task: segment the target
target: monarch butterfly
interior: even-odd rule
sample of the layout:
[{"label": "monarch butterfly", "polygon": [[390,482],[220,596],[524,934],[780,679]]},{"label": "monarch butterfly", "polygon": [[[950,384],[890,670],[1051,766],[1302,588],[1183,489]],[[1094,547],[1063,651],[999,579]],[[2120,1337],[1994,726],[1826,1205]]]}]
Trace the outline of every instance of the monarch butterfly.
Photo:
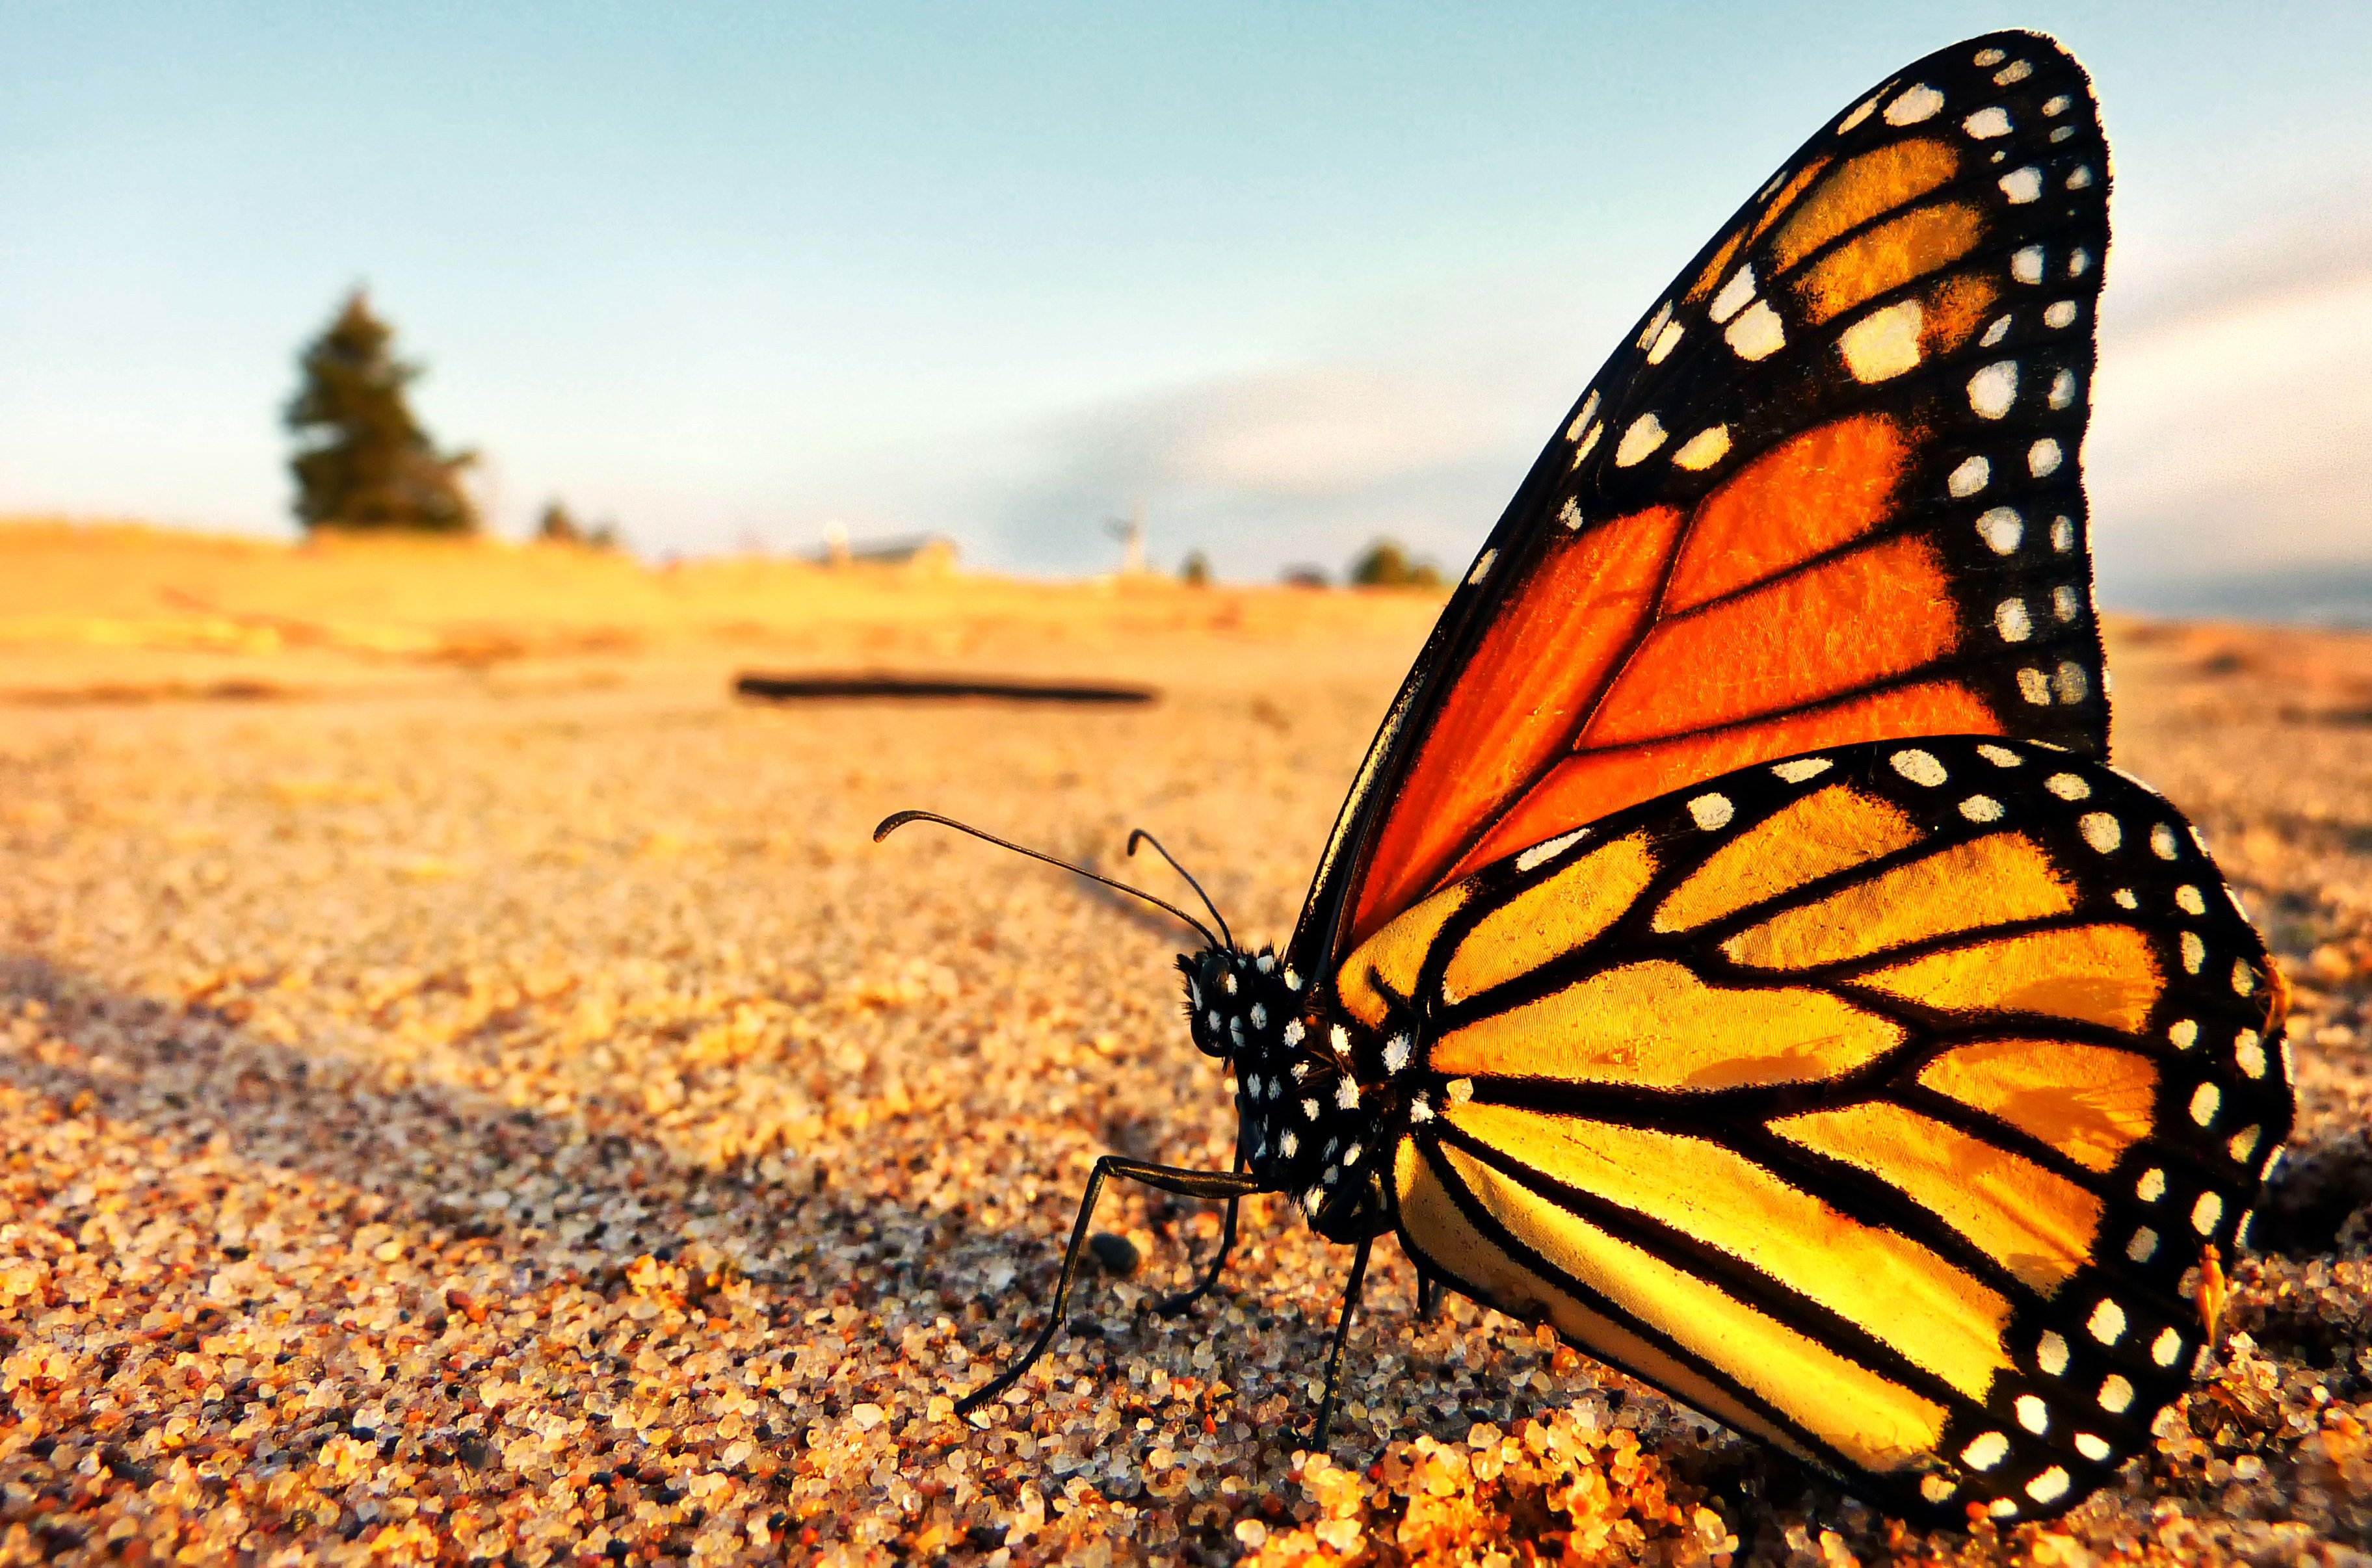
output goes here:
[{"label": "monarch butterfly", "polygon": [[1969,40],[1900,70],[1817,133],[1680,274],[1571,410],[1454,593],[1356,773],[1288,946],[1250,951],[1167,902],[1207,944],[1182,969],[1193,1043],[1235,1070],[1239,1129],[1234,1170],[1190,1171],[1107,1156],[1090,1179],[1048,1321],[1029,1351],[959,1408],[1002,1394],[1052,1339],[1102,1182],[1115,1176],[1229,1204],[1218,1259],[1183,1306],[1216,1283],[1244,1193],[1289,1193],[1321,1236],[1355,1248],[1315,1431],[1323,1446],[1343,1345],[1375,1237],[1391,1231],[1419,1269],[1421,1305],[1446,1287],[1521,1317],[1915,1519],[2050,1517],[2107,1481],[2213,1353],[2183,1276],[2238,1247],[2294,1117],[2280,977],[2192,828],[2148,787],[2106,766],[2108,705],[2077,467],[2107,230],[2108,159],[2086,75],[2051,39],[2008,31]]}]

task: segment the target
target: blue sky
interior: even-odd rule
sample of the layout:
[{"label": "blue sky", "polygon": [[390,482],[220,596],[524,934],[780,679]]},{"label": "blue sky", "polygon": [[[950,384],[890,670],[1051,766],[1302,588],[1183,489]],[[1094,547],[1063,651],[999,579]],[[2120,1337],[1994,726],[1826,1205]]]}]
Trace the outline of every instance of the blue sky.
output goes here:
[{"label": "blue sky", "polygon": [[1703,239],[1815,125],[1893,66],[1966,34],[2010,24],[2056,32],[2097,77],[2119,180],[2091,470],[2105,593],[2255,565],[2372,564],[2372,6],[2188,5],[1210,6],[144,6],[8,0],[0,28],[0,511],[109,515],[269,534],[289,531],[280,408],[298,346],[360,281],[429,370],[416,401],[440,439],[483,448],[484,495],[498,528],[518,533],[549,495],[618,519],[645,552],[808,547],[837,519],[858,535],[940,528],[984,566],[1071,572],[1110,563],[1101,520],[1143,501],[1157,562],[1202,547],[1227,576],[1342,560],[1378,532],[1462,562],[1584,378]]}]

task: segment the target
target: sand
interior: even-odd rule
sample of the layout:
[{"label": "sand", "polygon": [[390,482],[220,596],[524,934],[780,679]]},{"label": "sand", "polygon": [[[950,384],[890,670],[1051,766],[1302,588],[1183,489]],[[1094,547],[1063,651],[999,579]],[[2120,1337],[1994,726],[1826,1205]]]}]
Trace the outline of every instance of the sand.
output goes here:
[{"label": "sand", "polygon": [[[1406,1260],[1378,1247],[1331,1460],[1296,1452],[1347,1253],[1314,1238],[1281,1201],[1255,1200],[1220,1294],[1173,1320],[1143,1310],[1209,1257],[1217,1221],[1206,1206],[1120,1188],[1099,1220],[1143,1255],[1133,1277],[1090,1276],[1053,1353],[1000,1405],[959,1422],[950,1404],[1035,1330],[1087,1169],[1099,1153],[1224,1165],[1231,1135],[1224,1077],[1184,1037],[1169,921],[1069,877],[924,827],[872,846],[883,813],[929,806],[1174,892],[1157,867],[1120,858],[1129,828],[1151,828],[1207,884],[1241,936],[1283,939],[1353,765],[1431,613],[1424,600],[1333,594],[863,580],[756,563],[731,614],[700,592],[659,610],[565,614],[571,593],[455,587],[465,615],[411,580],[372,616],[331,603],[285,553],[215,582],[205,614],[285,621],[273,645],[175,643],[192,610],[149,592],[0,606],[0,1561],[662,1562],[2359,1562],[2372,1532],[2372,1163],[2363,1134],[2372,899],[2372,641],[2327,635],[2120,625],[2112,641],[2120,760],[2199,819],[2296,984],[2301,1114],[2290,1177],[2238,1266],[2223,1358],[2124,1479],[2060,1524],[1970,1535],[1909,1533],[1794,1465],[1470,1303],[1419,1326]],[[860,664],[1155,680],[1167,695],[1150,709],[733,703],[734,669]],[[414,639],[315,635],[332,624]]]}]

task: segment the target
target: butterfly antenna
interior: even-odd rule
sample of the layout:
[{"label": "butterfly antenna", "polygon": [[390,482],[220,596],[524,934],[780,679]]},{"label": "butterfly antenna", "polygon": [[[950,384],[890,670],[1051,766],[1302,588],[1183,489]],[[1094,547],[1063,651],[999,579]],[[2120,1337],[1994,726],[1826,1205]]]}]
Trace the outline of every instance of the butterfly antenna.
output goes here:
[{"label": "butterfly antenna", "polygon": [[883,819],[873,831],[872,840],[878,843],[902,826],[913,821],[925,821],[942,825],[1039,861],[1054,865],[1149,903],[1175,916],[1198,933],[1206,944],[1215,947],[1224,945],[1199,920],[1179,907],[1155,896],[1052,855],[1021,845],[958,820],[926,810],[900,811]]},{"label": "butterfly antenna", "polygon": [[1231,932],[1215,902],[1195,878],[1147,830],[1137,829],[1132,831],[1127,845],[1127,854],[1133,857],[1140,842],[1149,844],[1193,889],[1217,923],[1227,947],[1234,947]]}]

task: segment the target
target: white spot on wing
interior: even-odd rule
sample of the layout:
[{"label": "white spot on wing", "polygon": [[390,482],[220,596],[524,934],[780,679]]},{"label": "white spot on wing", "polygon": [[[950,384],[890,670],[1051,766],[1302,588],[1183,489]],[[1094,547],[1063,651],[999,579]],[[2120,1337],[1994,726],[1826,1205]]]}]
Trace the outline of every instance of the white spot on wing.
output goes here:
[{"label": "white spot on wing", "polygon": [[1639,416],[1625,431],[1617,447],[1614,459],[1617,466],[1625,468],[1634,466],[1661,447],[1669,436],[1657,415],[1652,412]]},{"label": "white spot on wing", "polygon": [[2044,253],[2041,245],[2029,245],[2013,253],[2011,268],[2013,277],[2018,282],[2030,285],[2041,283],[2043,273]]},{"label": "white spot on wing", "polygon": [[1970,378],[1967,390],[1971,408],[1980,416],[1988,419],[1999,419],[2005,416],[2014,404],[2018,382],[2018,368],[2016,361],[2002,361],[1981,368]]},{"label": "white spot on wing", "polygon": [[1948,489],[1954,498],[1966,498],[1982,491],[1990,481],[1990,464],[1982,456],[1971,456],[1957,466],[1948,478]]},{"label": "white spot on wing", "polygon": [[2105,812],[2087,813],[2078,822],[2079,830],[2087,843],[2097,852],[2104,854],[2115,852],[2122,842],[2122,830],[2117,819]]},{"label": "white spot on wing", "polygon": [[2006,1457],[2010,1445],[2006,1434],[1997,1431],[1982,1434],[1965,1446],[1960,1456],[1963,1462],[1979,1470],[1990,1469]]},{"label": "white spot on wing", "polygon": [[1755,288],[1755,278],[1752,266],[1741,266],[1714,297],[1709,308],[1709,317],[1716,325],[1726,323],[1753,298]]},{"label": "white spot on wing", "polygon": [[2005,768],[2013,768],[2022,765],[2023,759],[2017,753],[2002,747],[1988,743],[1979,745],[1976,749],[1981,757],[1996,767]]},{"label": "white spot on wing", "polygon": [[1734,807],[1727,796],[1717,794],[1706,794],[1692,799],[1688,804],[1688,809],[1700,829],[1710,831],[1725,826],[1734,816]]},{"label": "white spot on wing", "polygon": [[1669,355],[1684,335],[1684,330],[1680,323],[1674,321],[1665,325],[1648,349],[1646,357],[1649,364],[1659,364]]},{"label": "white spot on wing", "polygon": [[1560,854],[1587,836],[1588,829],[1582,828],[1528,848],[1516,857],[1516,865],[1518,872],[1528,872]]},{"label": "white spot on wing", "polygon": [[1997,554],[2009,555],[2017,550],[2022,539],[2023,528],[2022,519],[2018,511],[2007,506],[1997,506],[1988,510],[1976,519],[1976,529],[1986,545]]},{"label": "white spot on wing", "polygon": [[1767,300],[1757,300],[1730,323],[1725,333],[1725,339],[1738,356],[1750,362],[1760,361],[1785,346],[1785,339],[1781,319]]},{"label": "white spot on wing", "polygon": [[1901,777],[1928,788],[1939,785],[1947,781],[1948,774],[1945,767],[1932,753],[1918,749],[1908,749],[1892,753],[1889,759],[1891,766]]},{"label": "white spot on wing", "polygon": [[1792,784],[1800,784],[1829,770],[1832,764],[1828,759],[1814,757],[1794,759],[1774,764],[1772,769],[1773,773],[1784,781]]},{"label": "white spot on wing", "polygon": [[2048,406],[2054,411],[2064,410],[2072,404],[2076,396],[2076,381],[2073,371],[2064,368],[2055,373],[2048,396]]},{"label": "white spot on wing", "polygon": [[2050,776],[2045,782],[2045,788],[2058,799],[2072,802],[2088,798],[2091,792],[2088,783],[2078,775],[2062,772]]},{"label": "white spot on wing", "polygon": [[2006,643],[2018,643],[2027,640],[2031,633],[2031,621],[2024,601],[2017,597],[2001,600],[1995,609],[1994,618],[1997,633]]},{"label": "white spot on wing", "polygon": [[1912,87],[1893,99],[1884,110],[1884,118],[1889,123],[1900,127],[1924,122],[1941,110],[1945,103],[1944,95],[1931,87],[1919,83]]},{"label": "white spot on wing", "polygon": [[1595,417],[1600,402],[1600,394],[1593,389],[1586,397],[1567,427],[1566,436],[1568,440],[1578,441],[1589,424]]},{"label": "white spot on wing", "polygon": [[2029,203],[2040,198],[2042,178],[2039,168],[2029,165],[2004,176],[1997,182],[2008,202],[2013,204]]},{"label": "white spot on wing", "polygon": [[1969,116],[1962,122],[1964,131],[1971,136],[1977,139],[1991,139],[2007,134],[2011,129],[2011,123],[2006,110],[1998,106],[1991,106]]},{"label": "white spot on wing", "polygon": [[1839,348],[1846,366],[1858,381],[1867,384],[1888,379],[1916,367],[1921,357],[1919,338],[1923,310],[1917,299],[1905,299],[1871,312],[1844,330],[1839,339]]},{"label": "white spot on wing", "polygon": [[1976,795],[1964,799],[1959,806],[1960,814],[1971,822],[1982,824],[1998,820],[2003,815],[2003,808],[1998,801],[1987,796]]},{"label": "white spot on wing", "polygon": [[1475,563],[1466,580],[1470,586],[1482,584],[1495,561],[1496,550],[1484,551]]},{"label": "white spot on wing", "polygon": [[1715,425],[1700,432],[1674,452],[1672,462],[1685,470],[1696,471],[1710,468],[1726,455],[1730,446],[1730,438],[1726,425]]}]

